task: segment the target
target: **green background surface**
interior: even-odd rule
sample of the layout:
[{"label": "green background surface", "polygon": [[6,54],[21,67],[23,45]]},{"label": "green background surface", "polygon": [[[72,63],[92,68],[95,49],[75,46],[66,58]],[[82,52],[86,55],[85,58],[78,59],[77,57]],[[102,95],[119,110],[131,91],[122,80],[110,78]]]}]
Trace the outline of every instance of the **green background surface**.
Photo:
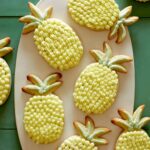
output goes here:
[{"label": "green background surface", "polygon": [[[117,1],[121,8],[129,5],[133,5],[133,15],[137,15],[140,16],[140,21],[134,25],[129,28],[133,45],[134,55],[135,61],[136,81],[135,104],[135,108],[141,104],[146,104],[146,107],[144,113],[145,116],[150,116],[150,67],[149,69],[150,63],[150,7],[150,3],[146,3],[142,4],[134,1],[135,0],[117,0]],[[12,82],[14,79],[15,66],[17,50],[22,29],[23,25],[18,22],[18,18],[28,12],[27,7],[27,0],[0,0],[0,39],[6,36],[10,36],[12,40],[11,45],[14,49],[12,53],[6,56],[5,58],[9,65],[12,71]],[[21,148],[17,134],[16,126],[15,122],[14,105],[14,82],[12,85],[12,90],[10,96],[8,100],[4,105],[0,107],[0,150],[20,150]],[[150,125],[147,125],[145,128],[150,136]],[[35,4],[38,0],[32,0]]]}]

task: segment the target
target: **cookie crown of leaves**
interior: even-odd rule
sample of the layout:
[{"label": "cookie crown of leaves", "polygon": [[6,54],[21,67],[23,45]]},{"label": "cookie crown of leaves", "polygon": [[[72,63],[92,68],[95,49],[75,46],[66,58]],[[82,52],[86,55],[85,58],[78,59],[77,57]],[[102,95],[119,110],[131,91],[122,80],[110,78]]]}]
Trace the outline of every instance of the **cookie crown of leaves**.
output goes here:
[{"label": "cookie crown of leaves", "polygon": [[128,56],[124,55],[118,55],[112,56],[112,50],[108,43],[104,42],[103,45],[103,51],[105,52],[103,52],[99,50],[90,50],[91,55],[95,58],[95,60],[101,64],[105,65],[111,69],[116,71],[126,73],[127,71],[127,69],[123,66],[121,65],[124,63],[132,61],[132,58]]},{"label": "cookie crown of leaves", "polygon": [[125,8],[121,11],[120,12],[118,21],[117,21],[111,29],[108,37],[110,40],[116,37],[117,38],[116,43],[120,43],[125,39],[127,35],[127,31],[126,26],[132,25],[133,24],[139,20],[139,17],[135,16],[129,17],[132,12],[132,6],[129,6]]},{"label": "cookie crown of leaves", "polygon": [[26,34],[35,30],[41,22],[42,21],[47,19],[51,17],[52,12],[53,8],[51,7],[49,7],[43,11],[42,11],[36,6],[30,2],[28,2],[28,6],[30,10],[31,14],[20,18],[19,21],[25,23],[25,25],[23,29],[23,34]]},{"label": "cookie crown of leaves", "polygon": [[49,95],[47,94],[55,92],[62,84],[62,81],[60,81],[60,78],[63,76],[59,73],[54,73],[50,75],[49,75],[46,79],[42,81],[40,78],[32,74],[31,74],[27,76],[27,80],[31,82],[32,84],[24,86],[24,87],[21,89],[25,92],[32,95]]},{"label": "cookie crown of leaves", "polygon": [[128,131],[140,130],[141,129],[148,123],[150,122],[150,117],[146,117],[142,118],[142,114],[144,110],[144,107],[146,106],[142,105],[138,107],[133,114],[132,116],[130,113],[123,109],[119,109],[118,112],[121,117],[121,120],[120,118],[116,118],[112,119],[112,123],[122,128],[123,130]]},{"label": "cookie crown of leaves", "polygon": [[95,128],[95,125],[93,119],[88,116],[86,116],[85,119],[85,124],[83,124],[79,122],[74,122],[75,129],[79,132],[82,137],[91,142],[97,145],[101,145],[106,144],[108,143],[106,139],[101,138],[101,136],[102,136],[108,133],[109,132],[111,131],[107,128]]},{"label": "cookie crown of leaves", "polygon": [[2,57],[6,55],[12,51],[14,49],[11,47],[7,47],[7,46],[10,42],[10,38],[8,37],[5,38],[0,40],[0,57]]}]

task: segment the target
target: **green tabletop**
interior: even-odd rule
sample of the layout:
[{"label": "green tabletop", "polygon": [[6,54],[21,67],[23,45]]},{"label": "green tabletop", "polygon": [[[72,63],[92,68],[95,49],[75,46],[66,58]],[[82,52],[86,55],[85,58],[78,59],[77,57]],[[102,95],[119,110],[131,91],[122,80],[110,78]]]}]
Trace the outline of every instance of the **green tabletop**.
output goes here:
[{"label": "green tabletop", "polygon": [[[120,6],[122,8],[128,5],[133,5],[133,15],[137,15],[140,16],[140,21],[131,27],[129,28],[133,45],[135,60],[136,81],[135,104],[135,108],[141,104],[146,104],[144,115],[146,116],[150,116],[150,110],[149,112],[150,104],[150,68],[149,70],[150,62],[150,7],[150,3],[146,3],[142,4],[134,1],[135,0],[116,0]],[[27,0],[1,0],[0,9],[0,39],[6,36],[10,36],[12,40],[11,45],[15,50],[10,54],[5,57],[12,71],[12,82],[14,80],[15,66],[17,50],[20,37],[22,28],[22,24],[18,22],[18,18],[23,15],[27,13]],[[16,127],[15,121],[14,106],[14,82],[13,82],[12,86],[12,90],[10,96],[8,100],[4,105],[0,107],[0,150],[20,150],[21,148],[18,137]],[[150,136],[150,125],[145,127]],[[35,4],[38,0],[32,0]]]}]

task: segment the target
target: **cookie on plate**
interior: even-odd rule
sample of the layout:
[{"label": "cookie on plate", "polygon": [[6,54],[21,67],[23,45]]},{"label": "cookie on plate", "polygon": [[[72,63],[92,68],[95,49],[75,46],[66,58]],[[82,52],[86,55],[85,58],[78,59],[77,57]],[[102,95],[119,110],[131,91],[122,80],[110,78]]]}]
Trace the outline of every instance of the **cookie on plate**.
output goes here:
[{"label": "cookie on plate", "polygon": [[124,55],[118,55],[112,56],[112,51],[110,46],[105,42],[104,43],[103,47],[104,51],[105,52],[103,52],[99,50],[91,50],[90,52],[97,62],[89,65],[82,71],[75,84],[73,95],[75,104],[78,108],[86,113],[90,114],[92,113],[97,114],[101,114],[103,113],[110,108],[115,101],[116,96],[117,94],[119,81],[118,80],[118,76],[117,72],[119,72],[126,73],[127,71],[125,67],[121,64],[132,61],[132,58],[128,56]]},{"label": "cookie on plate", "polygon": [[150,150],[150,138],[146,132],[142,129],[149,121],[150,123],[150,117],[147,117],[141,118],[144,108],[144,105],[141,105],[141,106],[137,108],[135,112],[134,112],[132,116],[130,113],[123,109],[119,109],[118,112],[121,117],[121,119],[119,118],[114,118],[112,121],[112,123],[118,126],[123,129],[123,131],[119,137],[117,141],[115,150]]},{"label": "cookie on plate", "polygon": [[47,61],[49,65],[56,69],[63,71],[63,70],[67,70],[74,67],[78,65],[82,57],[83,53],[83,47],[81,42],[78,36],[77,35],[69,25],[58,19],[54,18],[50,18],[52,14],[52,7],[48,7],[45,11],[42,12],[38,7],[29,2],[29,8],[31,12],[31,15],[27,15],[23,17],[19,18],[21,22],[25,23],[25,25],[23,29],[23,34],[26,34],[32,31],[34,31],[34,42],[38,50],[40,55]]},{"label": "cookie on plate", "polygon": [[76,22],[89,28],[95,30],[109,30],[117,21],[119,17],[119,8],[115,1],[113,0],[83,0],[69,0],[68,3],[68,10],[71,16]]},{"label": "cookie on plate", "polygon": [[63,103],[61,99],[52,92],[54,92],[61,86],[62,82],[60,81],[61,75],[60,73],[55,73],[50,75],[43,81],[36,76],[32,74],[28,75],[27,78],[33,85],[32,84],[24,86],[22,90],[27,93],[33,95],[26,104],[24,111],[24,126],[26,131],[29,136],[35,143],[40,144],[46,144],[54,141],[60,138],[64,128],[64,112]]},{"label": "cookie on plate", "polygon": [[95,125],[93,119],[88,116],[86,116],[85,119],[85,124],[83,124],[79,122],[74,122],[75,129],[80,133],[80,137],[79,135],[75,135],[68,138],[64,141],[58,149],[59,150],[91,150],[98,150],[97,145],[104,145],[108,143],[106,139],[100,137],[106,134],[111,131],[107,128],[95,128]]},{"label": "cookie on plate", "polygon": [[10,38],[8,37],[5,38],[0,40],[0,104],[1,105],[5,103],[10,93],[11,85],[11,72],[9,67],[6,61],[2,58],[1,57],[2,57],[6,55],[12,51],[13,49],[10,47],[6,47],[10,42]]},{"label": "cookie on plate", "polygon": [[132,11],[132,6],[130,6],[120,11],[118,6],[116,2],[113,0],[69,0],[68,3],[68,9],[69,13],[75,22],[76,22],[81,25],[91,29],[99,31],[100,30],[110,30],[109,39],[111,39],[115,37],[116,35],[117,39],[116,42],[119,43],[120,43],[125,39],[126,35],[126,31],[125,27],[134,23],[138,20],[138,17],[129,17]]}]

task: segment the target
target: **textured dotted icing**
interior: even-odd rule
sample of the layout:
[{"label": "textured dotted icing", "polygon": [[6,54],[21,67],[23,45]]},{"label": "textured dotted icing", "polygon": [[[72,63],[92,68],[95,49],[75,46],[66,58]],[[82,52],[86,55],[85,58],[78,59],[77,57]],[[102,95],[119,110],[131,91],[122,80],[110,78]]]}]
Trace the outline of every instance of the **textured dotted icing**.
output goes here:
[{"label": "textured dotted icing", "polygon": [[8,97],[10,92],[11,82],[11,75],[9,67],[4,59],[0,58],[0,105],[1,105],[6,101]]},{"label": "textured dotted icing", "polygon": [[35,143],[42,144],[46,144],[54,141],[58,139],[61,135],[63,131],[64,125],[64,114],[63,103],[59,98],[58,96],[51,94],[50,95],[44,96],[35,96],[31,98],[30,99],[26,104],[24,112],[24,123],[25,129],[27,132],[29,136]]},{"label": "textured dotted icing", "polygon": [[42,22],[35,31],[35,33],[34,37],[35,43],[39,51],[39,54],[43,56],[45,60],[49,63],[49,65],[56,69],[62,70],[67,70],[74,67],[78,65],[80,61],[83,54],[83,48],[81,43],[77,35],[76,34],[68,25],[57,19],[49,19],[47,20]]},{"label": "textured dotted icing", "polygon": [[113,71],[109,68],[107,66],[101,65],[98,63],[93,63],[86,67],[79,77],[75,85],[74,93],[73,93],[75,105],[81,110],[89,114],[92,113],[102,113],[109,109],[112,104],[114,103],[117,92],[118,86],[118,76],[115,71]]},{"label": "textured dotted icing", "polygon": [[94,30],[109,30],[119,18],[119,11],[120,13],[118,6],[114,0],[69,0],[68,5],[68,9],[71,16],[75,21],[81,25],[85,26]]}]

